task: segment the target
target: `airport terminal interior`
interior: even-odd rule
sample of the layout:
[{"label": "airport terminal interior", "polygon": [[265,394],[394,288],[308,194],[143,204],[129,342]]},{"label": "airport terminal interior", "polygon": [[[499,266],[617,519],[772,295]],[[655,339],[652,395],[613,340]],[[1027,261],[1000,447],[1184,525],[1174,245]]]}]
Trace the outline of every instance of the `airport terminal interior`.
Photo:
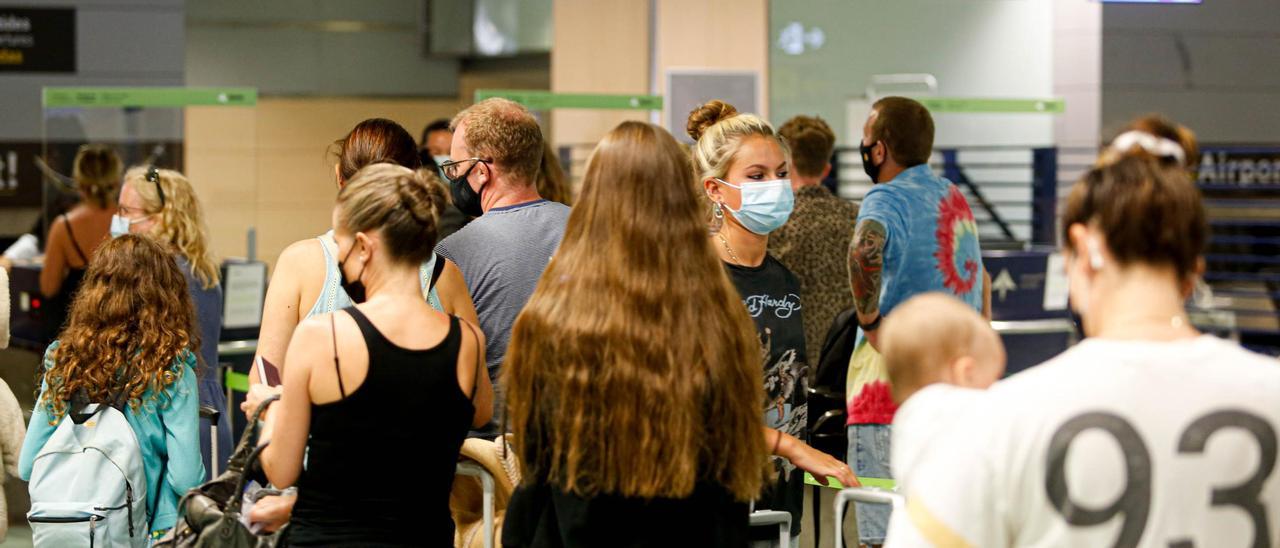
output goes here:
[{"label": "airport terminal interior", "polygon": [[777,546],[1280,546],[1280,13],[1279,0],[0,0],[0,543],[4,546],[409,546],[507,547]]}]

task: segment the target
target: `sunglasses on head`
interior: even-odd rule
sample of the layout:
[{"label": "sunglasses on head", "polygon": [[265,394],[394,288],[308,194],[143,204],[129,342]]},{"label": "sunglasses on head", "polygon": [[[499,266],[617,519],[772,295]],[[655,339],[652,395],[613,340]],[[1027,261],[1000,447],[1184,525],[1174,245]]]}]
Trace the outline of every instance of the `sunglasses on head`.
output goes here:
[{"label": "sunglasses on head", "polygon": [[155,187],[159,197],[160,203],[160,208],[163,209],[165,205],[165,196],[162,187],[160,183],[160,179],[157,167],[154,165],[150,165],[145,176],[146,180],[155,184]]}]

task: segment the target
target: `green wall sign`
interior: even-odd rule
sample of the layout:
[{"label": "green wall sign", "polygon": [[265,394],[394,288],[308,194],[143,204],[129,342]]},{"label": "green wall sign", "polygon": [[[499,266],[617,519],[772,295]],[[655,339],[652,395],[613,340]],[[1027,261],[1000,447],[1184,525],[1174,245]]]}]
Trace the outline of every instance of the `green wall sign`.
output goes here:
[{"label": "green wall sign", "polygon": [[1052,98],[1046,99],[1024,99],[917,97],[915,97],[933,113],[1012,113],[1035,114],[1062,114],[1065,110],[1065,102],[1061,99]]},{"label": "green wall sign", "polygon": [[179,87],[44,87],[43,92],[43,106],[47,108],[66,107],[99,108],[148,107],[173,108],[191,106],[255,106],[257,101],[257,88],[201,88]]},{"label": "green wall sign", "polygon": [[546,91],[481,89],[475,92],[475,98],[477,102],[494,97],[505,98],[521,104],[532,110],[573,109],[614,109],[637,110],[661,110],[663,106],[663,97],[655,95],[596,94],[555,93]]}]

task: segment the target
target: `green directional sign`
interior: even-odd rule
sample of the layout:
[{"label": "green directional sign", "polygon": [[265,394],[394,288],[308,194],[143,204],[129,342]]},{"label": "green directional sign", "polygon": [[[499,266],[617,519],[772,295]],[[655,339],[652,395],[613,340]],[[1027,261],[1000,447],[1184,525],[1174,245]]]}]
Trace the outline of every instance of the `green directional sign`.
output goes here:
[{"label": "green directional sign", "polygon": [[190,106],[255,106],[257,101],[257,88],[141,87],[44,87],[42,101],[45,108],[66,107],[99,108],[145,107],[176,108]]},{"label": "green directional sign", "polygon": [[1062,99],[1054,98],[1032,99],[1000,98],[959,98],[937,97],[916,97],[926,108],[935,113],[1010,113],[1033,114],[1062,114],[1065,110],[1065,103]]},{"label": "green directional sign", "polygon": [[475,92],[475,98],[477,102],[494,97],[505,98],[519,103],[532,110],[571,109],[612,109],[635,110],[661,110],[663,106],[663,97],[654,95],[560,93],[532,90],[512,90],[480,89]]}]

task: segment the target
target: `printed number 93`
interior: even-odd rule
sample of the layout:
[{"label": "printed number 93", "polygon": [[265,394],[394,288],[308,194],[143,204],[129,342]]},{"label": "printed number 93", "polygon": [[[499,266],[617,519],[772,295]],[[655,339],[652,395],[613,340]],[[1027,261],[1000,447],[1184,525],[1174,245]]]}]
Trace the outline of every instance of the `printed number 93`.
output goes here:
[{"label": "printed number 93", "polygon": [[[1054,507],[1070,525],[1083,527],[1101,525],[1122,514],[1122,524],[1114,547],[1132,547],[1138,545],[1148,520],[1152,494],[1151,455],[1136,429],[1122,417],[1106,412],[1089,412],[1073,417],[1057,429],[1050,441],[1045,486],[1048,497]],[[1209,437],[1223,428],[1238,428],[1255,437],[1260,449],[1259,468],[1245,481],[1237,485],[1212,489],[1211,506],[1234,506],[1245,512],[1252,522],[1254,533],[1252,547],[1265,548],[1271,546],[1272,538],[1265,507],[1259,498],[1263,485],[1274,469],[1277,458],[1277,437],[1274,428],[1262,418],[1247,412],[1236,410],[1223,410],[1210,413],[1193,421],[1180,436],[1177,448],[1179,454],[1203,453]],[[1101,430],[1115,439],[1123,454],[1127,480],[1123,492],[1110,504],[1101,508],[1091,508],[1072,500],[1066,481],[1066,459],[1069,447],[1081,433],[1092,429]],[[1192,548],[1193,541],[1184,539],[1169,541],[1170,548]]]}]

